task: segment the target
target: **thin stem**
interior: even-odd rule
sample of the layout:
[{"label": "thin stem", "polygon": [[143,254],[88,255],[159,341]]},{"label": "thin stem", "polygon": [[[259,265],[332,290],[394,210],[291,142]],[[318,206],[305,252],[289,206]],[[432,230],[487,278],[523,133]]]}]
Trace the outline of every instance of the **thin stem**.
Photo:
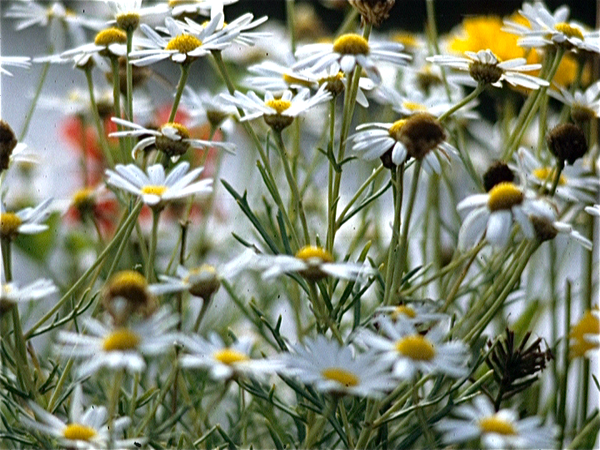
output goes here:
[{"label": "thin stem", "polygon": [[121,385],[123,380],[124,374],[124,369],[115,371],[113,383],[109,399],[108,421],[109,439],[109,443],[108,448],[114,448],[114,440],[113,425],[115,417],[118,413],[117,409],[118,401],[120,395]]},{"label": "thin stem", "polygon": [[152,230],[148,261],[146,268],[146,278],[150,284],[154,279],[154,270],[156,250],[158,229],[158,226],[161,210],[160,208],[152,208]]},{"label": "thin stem", "polygon": [[296,51],[296,41],[295,18],[295,0],[286,0],[286,17],[288,32],[290,37],[291,51],[293,55]]},{"label": "thin stem", "polygon": [[110,167],[114,166],[114,160],[109,146],[107,141],[106,134],[99,115],[95,97],[92,75],[92,71],[90,67],[86,67],[84,71],[86,76],[90,99],[92,113],[97,131],[100,144],[107,162]]},{"label": "thin stem", "polygon": [[385,167],[381,163],[377,168],[373,170],[371,174],[363,183],[358,189],[354,195],[349,201],[343,210],[340,214],[336,222],[336,227],[339,227],[352,206],[356,203],[362,194],[370,185],[381,173]]},{"label": "thin stem", "polygon": [[127,93],[126,97],[127,101],[127,110],[128,120],[133,121],[133,81],[132,66],[130,63],[130,57],[129,55],[132,50],[133,37],[135,29],[130,27],[126,30],[127,36],[127,52],[125,57],[126,59],[126,75]]},{"label": "thin stem", "polygon": [[[559,388],[560,396],[560,401],[557,416],[557,422],[560,427],[559,441],[559,445],[557,448],[562,449],[565,435],[566,425],[566,407],[568,384],[568,373],[570,365],[569,350],[569,343],[568,339],[563,339],[563,353],[562,355],[564,368]],[[568,279],[566,283],[565,304],[564,327],[565,325],[565,336],[569,336],[570,331],[571,313],[571,283]]]},{"label": "thin stem", "polygon": [[[113,112],[115,117],[122,118],[120,101],[121,97],[120,86],[120,79],[119,64],[117,56],[111,56],[110,59],[112,69],[113,87]],[[127,162],[127,151],[125,143],[125,138],[121,137],[119,140],[119,145],[121,153],[121,157],[123,162]],[[117,125],[118,132],[123,130],[122,125],[118,124]]]},{"label": "thin stem", "polygon": [[459,102],[438,117],[438,121],[442,122],[451,116],[455,112],[475,99],[483,92],[485,88],[485,84],[480,83],[472,92],[465,97]]},{"label": "thin stem", "polygon": [[328,421],[335,416],[336,411],[339,398],[338,396],[334,396],[332,400],[329,404],[327,408],[322,415],[317,421],[310,429],[306,436],[304,444],[301,448],[309,449],[314,448],[315,443],[316,443],[321,435]]},{"label": "thin stem", "polygon": [[[466,265],[463,269],[460,275],[452,287],[450,292],[446,298],[444,304],[440,310],[440,312],[445,312],[449,306],[450,306],[454,299],[472,264],[475,260],[479,251],[483,246],[481,245],[476,246],[477,251],[474,252]],[[480,244],[484,243],[483,238]]]},{"label": "thin stem", "polygon": [[27,134],[29,126],[43,87],[50,65],[49,61],[44,64],[36,90],[33,98],[25,117],[25,121],[18,139],[19,141],[23,141]]},{"label": "thin stem", "polygon": [[433,436],[423,409],[419,403],[418,385],[418,381],[419,380],[415,379],[413,384],[412,393],[413,404],[416,410],[417,416],[424,434],[425,438],[427,442],[427,447],[432,449],[435,448],[435,440]]},{"label": "thin stem", "polygon": [[399,249],[399,240],[401,232],[401,220],[403,196],[403,186],[404,164],[392,170],[391,176],[395,194],[393,199],[394,201],[394,217],[392,229],[392,233],[388,250],[388,255],[386,264],[385,287],[383,302],[384,305],[390,303],[389,297],[391,296],[392,288],[392,279]]},{"label": "thin stem", "polygon": [[565,166],[565,161],[563,160],[559,160],[561,161],[557,161],[557,167],[556,172],[550,192],[550,196],[554,196],[554,195],[559,184],[562,172]]},{"label": "thin stem", "polygon": [[168,121],[173,122],[175,118],[182,95],[188,78],[191,66],[191,63],[187,62],[180,65],[181,71],[180,79],[178,84],[176,93]]},{"label": "thin stem", "polygon": [[275,135],[278,147],[282,161],[286,178],[291,190],[293,201],[296,205],[297,212],[300,218],[304,235],[304,241],[305,245],[310,244],[310,238],[307,221],[302,201],[297,182],[292,172],[289,164],[289,160],[283,139],[281,131],[275,131],[274,135]]}]

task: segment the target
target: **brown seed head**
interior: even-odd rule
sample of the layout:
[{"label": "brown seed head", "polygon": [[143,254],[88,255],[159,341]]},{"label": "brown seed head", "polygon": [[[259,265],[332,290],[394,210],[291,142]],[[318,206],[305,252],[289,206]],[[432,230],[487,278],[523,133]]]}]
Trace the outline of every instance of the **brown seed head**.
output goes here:
[{"label": "brown seed head", "polygon": [[401,128],[399,139],[406,147],[409,155],[416,159],[420,160],[424,158],[427,153],[443,142],[446,136],[443,128],[437,119],[429,113],[417,113],[408,118]]},{"label": "brown seed head", "polygon": [[483,176],[483,181],[486,192],[489,192],[492,188],[500,183],[505,182],[513,182],[515,177],[513,172],[504,161],[496,161],[490,166]]},{"label": "brown seed head", "polygon": [[584,132],[579,126],[569,123],[565,123],[557,126],[551,130],[547,137],[547,141],[548,147],[552,154],[560,161],[567,162],[572,165],[578,159],[584,156],[588,149]]},{"label": "brown seed head", "polygon": [[360,12],[363,22],[372,24],[376,26],[380,25],[389,17],[389,13],[395,3],[395,0],[349,0],[349,3]]}]

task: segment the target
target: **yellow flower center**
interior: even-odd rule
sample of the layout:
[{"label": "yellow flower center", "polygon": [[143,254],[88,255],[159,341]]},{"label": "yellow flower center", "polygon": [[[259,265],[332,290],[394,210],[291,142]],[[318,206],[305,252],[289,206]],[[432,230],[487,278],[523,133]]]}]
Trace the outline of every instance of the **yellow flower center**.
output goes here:
[{"label": "yellow flower center", "polygon": [[369,53],[369,45],[367,40],[361,36],[357,34],[346,34],[337,38],[334,42],[333,47],[333,51],[337,53],[344,54],[356,55],[361,54],[365,55]]},{"label": "yellow flower center", "polygon": [[396,307],[394,311],[392,313],[392,318],[396,318],[400,315],[404,315],[410,318],[415,318],[416,316],[416,311],[412,308],[408,306],[402,305]]},{"label": "yellow flower center", "polygon": [[97,433],[94,428],[84,425],[75,423],[71,423],[65,427],[63,433],[63,437],[67,439],[72,440],[88,441],[97,435]]},{"label": "yellow flower center", "polygon": [[112,44],[118,43],[119,44],[125,44],[127,41],[127,37],[126,33],[122,30],[116,27],[112,27],[107,29],[100,31],[96,36],[94,41],[95,45],[107,47]]},{"label": "yellow flower center", "polygon": [[147,185],[141,188],[141,190],[142,194],[149,195],[155,195],[160,197],[161,196],[168,190],[167,186],[159,185]]},{"label": "yellow flower center", "polygon": [[419,103],[408,101],[404,101],[402,104],[403,107],[411,111],[419,112],[423,112],[427,111],[427,107],[424,105]]},{"label": "yellow flower center", "polygon": [[286,100],[278,99],[273,99],[265,102],[266,106],[272,108],[279,114],[291,107],[291,102]]},{"label": "yellow flower center", "polygon": [[408,336],[401,339],[395,343],[395,347],[398,352],[403,355],[414,360],[421,361],[429,361],[435,357],[436,352],[434,344],[425,337],[419,334]]},{"label": "yellow flower center", "polygon": [[171,39],[168,43],[165,49],[168,50],[176,50],[180,52],[186,54],[201,46],[202,45],[202,41],[192,35],[186,34],[181,34]]},{"label": "yellow flower center", "polygon": [[509,182],[501,182],[493,187],[489,192],[488,207],[491,211],[504,210],[510,209],[514,206],[523,202],[524,196],[523,192],[515,185]]},{"label": "yellow flower center", "polygon": [[196,0],[169,0],[168,5],[169,7],[173,7],[181,5],[185,5],[192,4],[196,3]]},{"label": "yellow flower center", "polygon": [[320,247],[312,246],[309,245],[302,248],[295,254],[295,257],[299,259],[306,260],[312,259],[314,258],[319,259],[323,262],[333,262],[334,260],[333,256],[326,250]]},{"label": "yellow flower center", "polygon": [[392,125],[388,130],[390,136],[397,141],[400,139],[401,131],[402,127],[406,124],[407,119],[400,119],[392,124]]},{"label": "yellow flower center", "polygon": [[94,202],[93,196],[94,190],[90,188],[84,188],[77,191],[73,194],[72,198],[72,202],[75,207],[79,209],[83,209],[87,207],[93,206]]},{"label": "yellow flower center", "polygon": [[555,30],[565,35],[570,38],[578,38],[583,40],[584,38],[582,31],[577,27],[571,25],[567,23],[562,22],[558,23],[554,26]]},{"label": "yellow flower center", "polygon": [[516,431],[512,424],[506,420],[495,415],[493,416],[484,418],[479,421],[479,426],[481,430],[485,433],[494,433],[504,435],[515,435]]},{"label": "yellow flower center", "polygon": [[[533,170],[533,175],[540,180],[545,181],[553,181],[557,172],[554,168],[546,167],[542,167]],[[566,178],[561,174],[558,185],[566,185]]]},{"label": "yellow flower center", "polygon": [[310,80],[302,77],[300,75],[296,75],[291,73],[284,73],[282,76],[283,80],[288,84],[298,84],[309,87],[313,85],[312,84]]},{"label": "yellow flower center", "polygon": [[354,374],[344,369],[335,367],[333,367],[322,370],[321,375],[325,378],[330,380],[335,381],[342,385],[346,387],[352,387],[356,386],[360,383],[360,379]]},{"label": "yellow flower center", "polygon": [[18,231],[19,226],[22,224],[22,220],[14,213],[10,212],[0,213],[0,235],[3,237],[8,237],[16,235]]},{"label": "yellow flower center", "polygon": [[115,274],[111,279],[109,285],[110,292],[119,292],[135,290],[144,290],[147,286],[147,281],[145,277],[137,271],[129,270],[125,270]]},{"label": "yellow flower center", "polygon": [[103,343],[103,350],[108,352],[113,351],[126,351],[135,349],[139,344],[141,340],[137,334],[130,330],[125,328],[121,328],[114,331],[104,338]]},{"label": "yellow flower center", "polygon": [[598,343],[591,342],[585,339],[585,335],[596,335],[600,334],[600,320],[597,315],[593,314],[589,309],[577,324],[571,327],[571,330],[569,336],[572,340],[570,347],[570,357],[575,358],[584,356],[588,351],[598,347]]},{"label": "yellow flower center", "polygon": [[397,42],[402,44],[409,49],[414,48],[419,46],[419,42],[415,34],[403,32],[397,32],[392,34],[391,39],[392,41]]},{"label": "yellow flower center", "polygon": [[228,365],[232,365],[239,362],[248,361],[250,358],[245,354],[239,351],[229,348],[224,348],[226,349],[219,350],[213,353],[213,358],[222,363]]},{"label": "yellow flower center", "polygon": [[189,139],[190,137],[190,133],[188,129],[183,125],[179,123],[175,122],[168,122],[161,126],[160,130],[162,134],[163,133],[165,128],[174,128],[177,130],[177,134],[183,139]]}]

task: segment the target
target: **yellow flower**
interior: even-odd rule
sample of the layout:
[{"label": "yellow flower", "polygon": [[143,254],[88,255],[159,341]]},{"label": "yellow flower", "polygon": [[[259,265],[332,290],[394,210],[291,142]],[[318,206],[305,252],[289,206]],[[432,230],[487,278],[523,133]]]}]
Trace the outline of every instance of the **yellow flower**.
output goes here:
[{"label": "yellow flower", "polygon": [[588,351],[599,347],[597,340],[595,342],[589,339],[591,334],[597,338],[600,333],[600,320],[598,314],[598,306],[593,308],[594,312],[591,310],[587,310],[581,319],[576,325],[572,326],[569,336],[571,338],[570,353],[571,360],[572,359],[585,356]]}]

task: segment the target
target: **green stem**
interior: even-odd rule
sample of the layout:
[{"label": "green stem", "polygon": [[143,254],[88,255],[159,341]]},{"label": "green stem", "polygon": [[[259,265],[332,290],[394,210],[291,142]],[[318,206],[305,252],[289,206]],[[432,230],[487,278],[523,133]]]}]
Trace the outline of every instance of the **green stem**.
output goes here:
[{"label": "green stem", "polygon": [[110,394],[109,400],[108,421],[109,439],[109,443],[108,448],[114,448],[114,440],[113,425],[115,417],[118,413],[117,409],[118,401],[120,394],[121,387],[124,375],[124,369],[115,371],[113,385]]},{"label": "green stem", "polygon": [[43,67],[37,87],[33,98],[25,117],[25,121],[18,139],[19,141],[23,141],[27,134],[29,126],[43,87],[50,66],[50,62],[46,62]]},{"label": "green stem", "polygon": [[106,134],[99,115],[95,98],[91,67],[87,66],[84,71],[86,76],[90,99],[92,113],[97,131],[100,144],[107,162],[110,167],[114,167],[114,161],[107,139]]},{"label": "green stem", "polygon": [[562,449],[564,441],[566,426],[566,407],[568,384],[568,373],[570,365],[569,350],[569,342],[568,337],[570,333],[571,313],[571,281],[566,281],[565,308],[565,315],[564,319],[565,333],[565,337],[563,340],[563,352],[562,357],[564,366],[560,386],[559,385],[560,399],[557,417],[557,422],[560,427],[559,441],[559,445],[557,448]]},{"label": "green stem", "polygon": [[475,99],[483,92],[485,88],[485,84],[480,83],[474,90],[460,101],[438,117],[438,121],[442,122],[451,116],[455,112]]},{"label": "green stem", "polygon": [[392,234],[389,245],[386,266],[385,286],[383,302],[384,305],[391,303],[390,298],[392,291],[392,279],[396,263],[399,249],[399,241],[401,233],[401,219],[403,196],[403,190],[404,166],[403,164],[392,170],[391,176],[395,194],[393,199],[394,203],[394,217],[392,229]]},{"label": "green stem", "polygon": [[[120,86],[120,81],[119,64],[117,56],[111,56],[110,59],[112,69],[113,87],[113,112],[115,117],[122,118],[120,101],[121,97]],[[119,140],[119,145],[121,153],[121,158],[124,163],[128,161],[126,146],[125,142],[125,138],[121,137]],[[118,124],[117,125],[118,132],[123,130],[122,125]]]},{"label": "green stem", "polygon": [[440,312],[445,312],[449,306],[450,306],[454,299],[472,264],[475,260],[480,249],[483,248],[484,240],[483,240],[475,247],[476,251],[472,255],[469,260],[467,264],[463,269],[460,275],[452,287],[450,292],[446,298],[444,304],[440,310]]},{"label": "green stem", "polygon": [[415,378],[412,390],[412,394],[413,404],[414,404],[419,422],[427,443],[427,447],[431,449],[435,448],[435,440],[433,436],[423,409],[419,403],[418,384],[418,380]]},{"label": "green stem", "polygon": [[157,241],[158,227],[161,210],[160,208],[152,208],[152,231],[151,238],[148,261],[146,268],[146,278],[150,284],[154,279],[154,272],[156,249]]},{"label": "green stem", "polygon": [[304,235],[304,241],[305,245],[310,245],[310,238],[307,221],[302,201],[297,182],[291,170],[289,163],[289,158],[286,150],[281,131],[275,131],[274,134],[276,138],[277,144],[283,164],[285,175],[291,190],[293,201],[296,205],[296,208],[301,221]]},{"label": "green stem", "polygon": [[291,53],[295,55],[296,49],[296,41],[295,18],[295,0],[286,0],[286,17],[288,32],[290,37]]},{"label": "green stem", "polygon": [[566,161],[562,160],[561,161],[557,161],[557,167],[556,172],[551,189],[550,190],[550,196],[554,196],[555,193],[559,183],[560,182],[561,174],[565,166],[565,162]]},{"label": "green stem", "polygon": [[175,118],[180,101],[188,78],[191,66],[191,62],[186,62],[180,65],[181,69],[181,73],[175,97],[170,114],[168,122],[173,122]]},{"label": "green stem", "polygon": [[356,203],[362,194],[379,175],[380,175],[384,168],[383,164],[380,164],[363,183],[358,189],[354,195],[349,201],[343,210],[340,214],[336,222],[336,227],[339,227],[352,206]]},{"label": "green stem", "polygon": [[322,415],[317,421],[310,429],[306,436],[304,444],[301,448],[309,449],[314,448],[314,444],[318,441],[319,437],[321,436],[327,422],[335,415],[339,398],[338,396],[334,396],[332,400],[329,404],[327,408]]},{"label": "green stem", "polygon": [[130,54],[132,50],[133,37],[135,30],[134,28],[129,28],[126,30],[127,36],[127,40],[126,47],[127,45],[126,62],[126,75],[127,93],[126,97],[127,103],[127,110],[128,120],[133,121],[133,79],[132,66],[130,63]]}]

